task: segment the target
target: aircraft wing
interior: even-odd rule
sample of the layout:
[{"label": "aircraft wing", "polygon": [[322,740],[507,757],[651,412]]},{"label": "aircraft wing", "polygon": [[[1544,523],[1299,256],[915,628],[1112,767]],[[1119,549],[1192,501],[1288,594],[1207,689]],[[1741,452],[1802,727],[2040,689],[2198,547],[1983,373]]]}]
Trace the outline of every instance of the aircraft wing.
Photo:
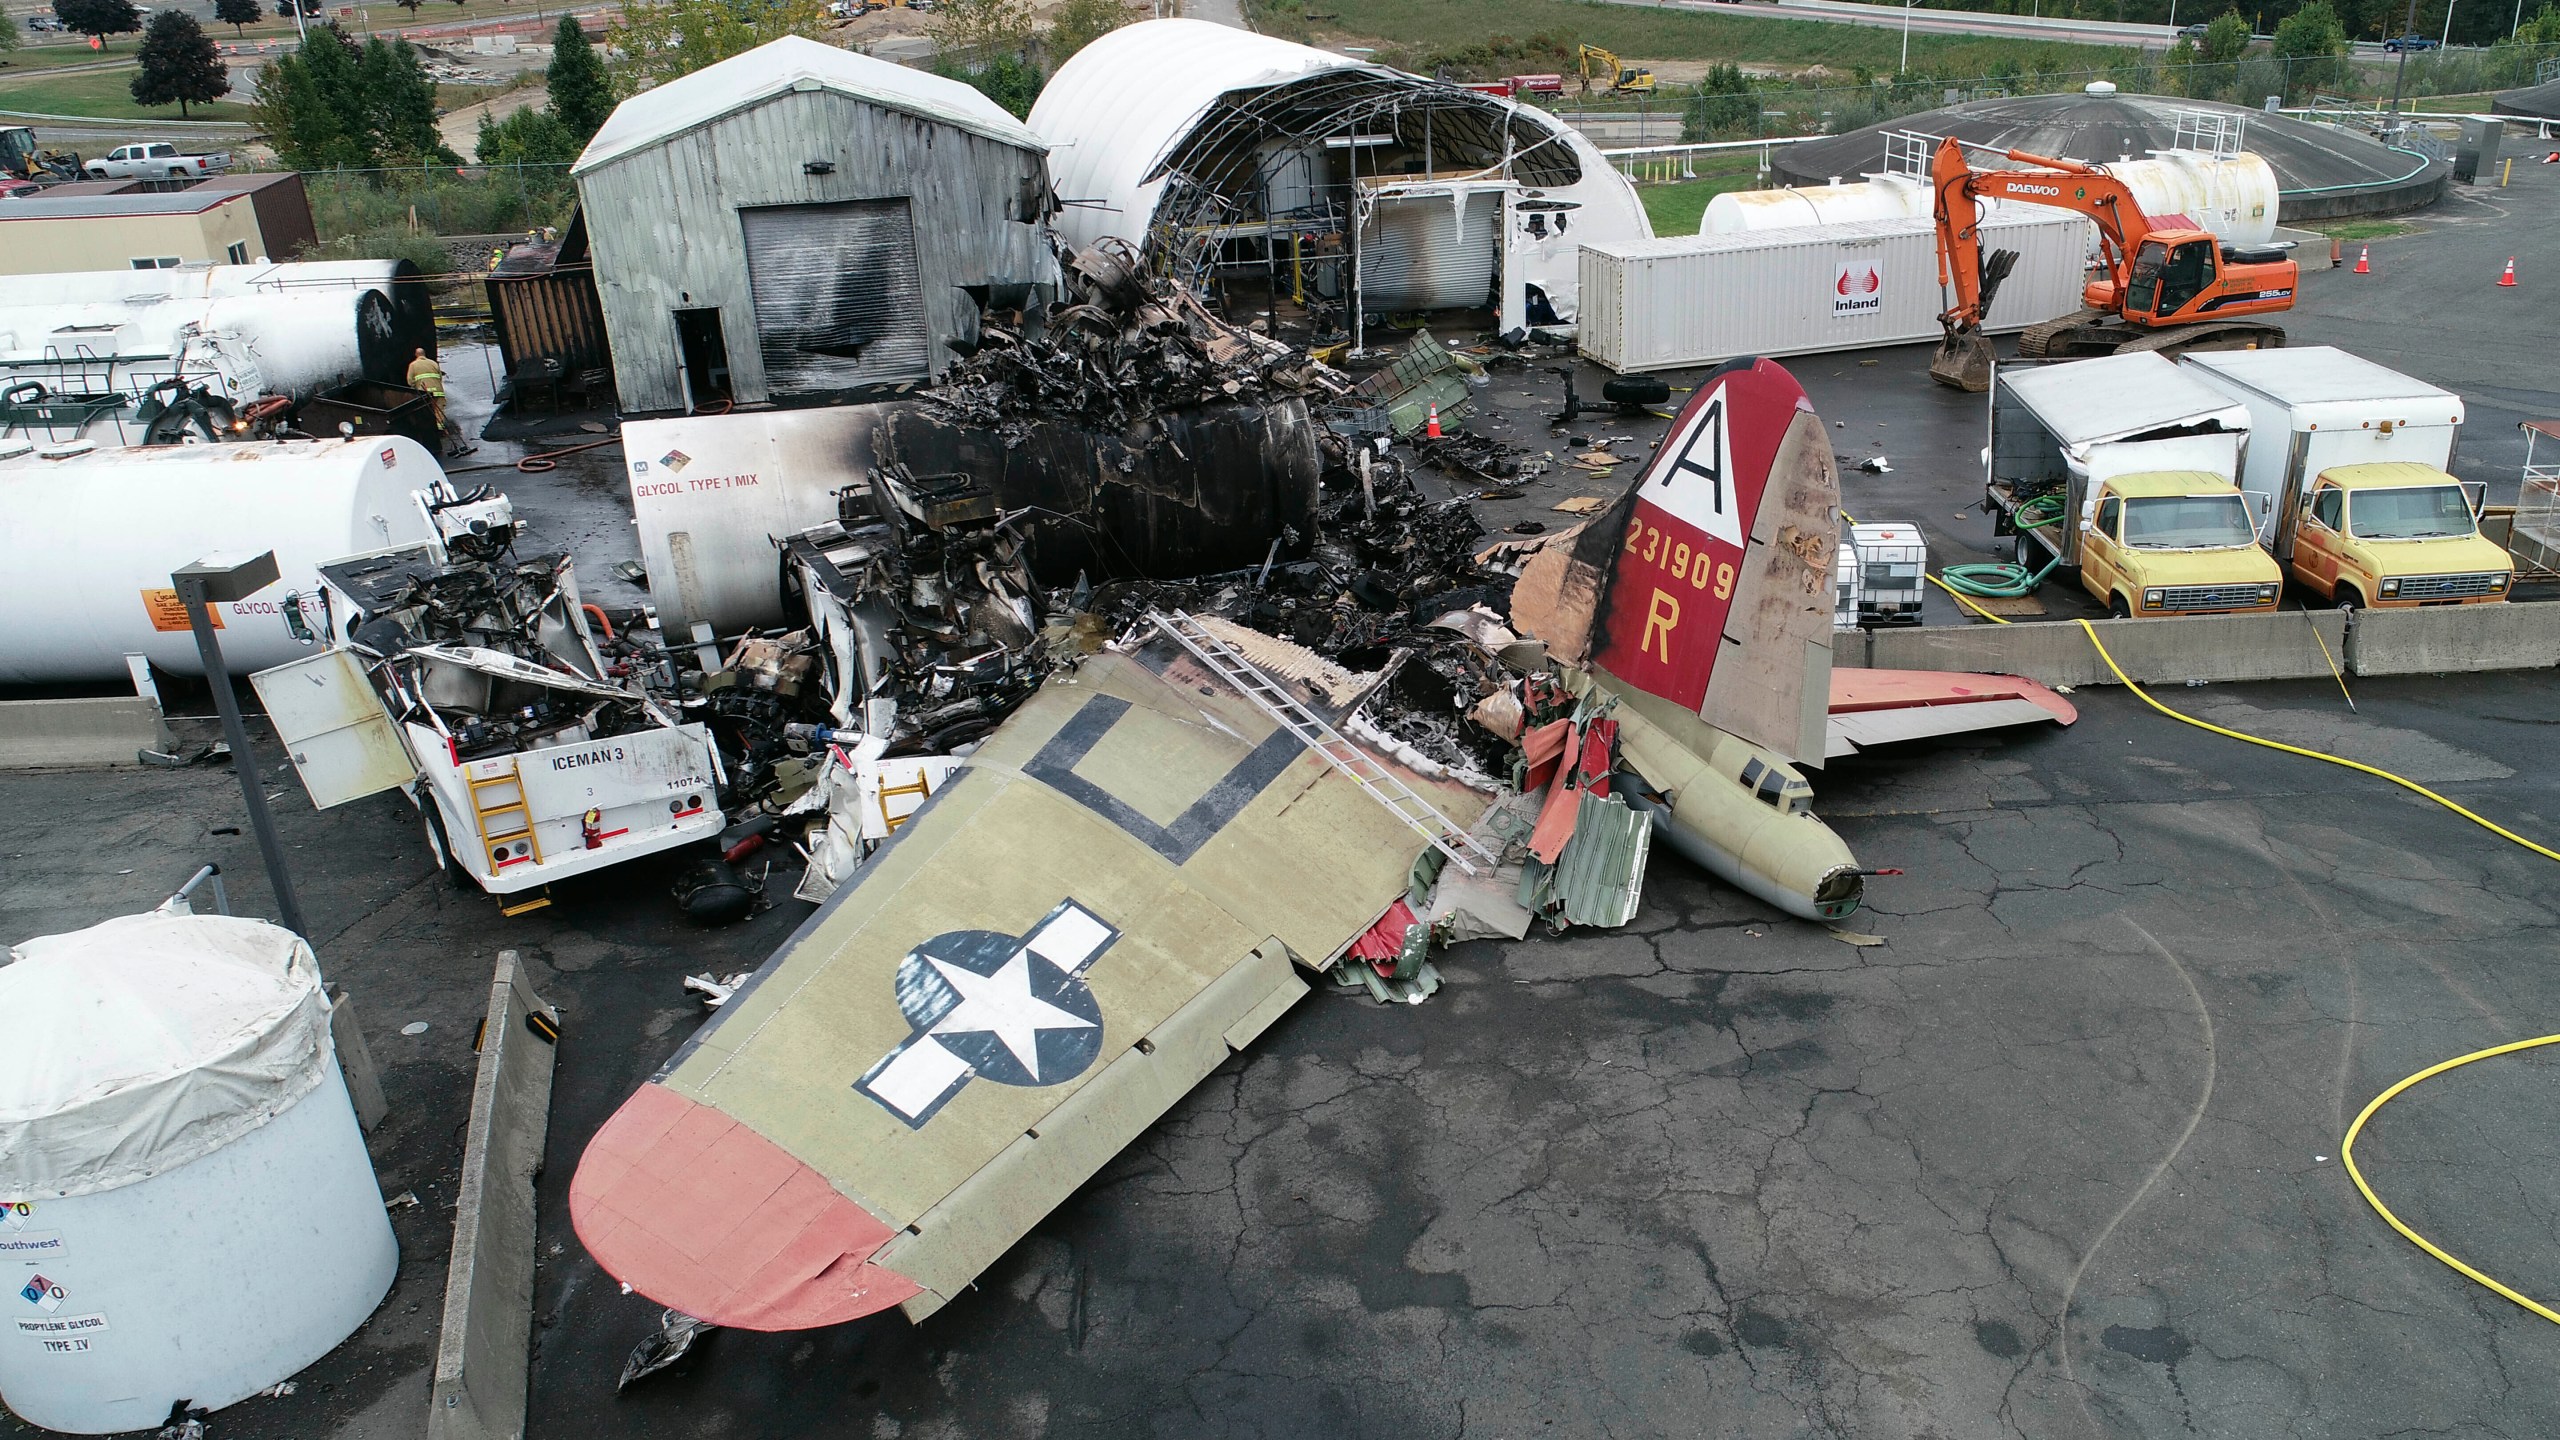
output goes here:
[{"label": "aircraft wing", "polygon": [[1839,758],[1881,744],[2048,721],[2069,725],[2077,719],[2076,706],[2051,689],[2021,677],[1995,674],[1838,668],[1831,671],[1827,737],[1829,758]]},{"label": "aircraft wing", "polygon": [[[816,1327],[902,1305],[913,1319],[938,1309],[1220,1063],[1307,992],[1291,961],[1326,964],[1404,893],[1423,838],[1183,653],[1160,640],[1135,655],[1104,653],[1053,679],[1009,719],[591,1140],[570,1188],[579,1237],[606,1271],[657,1302],[717,1324],[764,1331]],[[1482,796],[1405,777],[1462,827],[1481,815]]]}]

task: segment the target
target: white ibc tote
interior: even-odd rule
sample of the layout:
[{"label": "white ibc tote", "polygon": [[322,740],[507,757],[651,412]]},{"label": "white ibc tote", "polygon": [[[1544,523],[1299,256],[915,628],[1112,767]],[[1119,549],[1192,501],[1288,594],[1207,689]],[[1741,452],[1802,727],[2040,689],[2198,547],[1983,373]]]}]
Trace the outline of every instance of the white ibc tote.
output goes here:
[{"label": "white ibc tote", "polygon": [[21,1418],[53,1430],[93,1434],[156,1427],[176,1401],[218,1409],[280,1382],[327,1353],[371,1315],[393,1281],[398,1251],[329,1036],[329,1014],[311,949],[286,929],[233,917],[149,914],[25,942],[0,971],[0,1013],[9,1016],[12,1044],[0,1049],[0,1306],[0,1395]]}]

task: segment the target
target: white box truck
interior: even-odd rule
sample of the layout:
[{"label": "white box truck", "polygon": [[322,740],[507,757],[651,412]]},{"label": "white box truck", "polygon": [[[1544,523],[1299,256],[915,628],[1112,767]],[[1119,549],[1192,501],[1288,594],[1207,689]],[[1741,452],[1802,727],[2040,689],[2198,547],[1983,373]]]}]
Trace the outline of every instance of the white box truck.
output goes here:
[{"label": "white box truck", "polygon": [[2306,346],[2270,350],[2190,353],[2178,363],[2187,376],[2247,410],[2253,441],[2238,477],[2261,521],[2261,538],[2281,564],[2292,562],[2296,528],[2307,484],[2329,468],[2354,464],[2403,461],[2449,471],[2466,409],[2460,396],[2334,347]]}]

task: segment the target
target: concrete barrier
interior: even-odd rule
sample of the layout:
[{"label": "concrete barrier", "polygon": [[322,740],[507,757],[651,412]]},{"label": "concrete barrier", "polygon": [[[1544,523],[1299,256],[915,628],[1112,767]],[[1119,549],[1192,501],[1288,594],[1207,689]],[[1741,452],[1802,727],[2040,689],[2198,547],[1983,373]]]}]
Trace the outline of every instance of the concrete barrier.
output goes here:
[{"label": "concrete barrier", "polygon": [[33,700],[0,703],[0,769],[92,768],[107,766],[136,766],[140,749],[166,749],[171,742],[159,708],[150,700],[136,696]]},{"label": "concrete barrier", "polygon": [[555,1055],[556,1015],[535,993],[520,971],[515,951],[499,954],[481,1039],[427,1428],[428,1440],[520,1440],[524,1436],[535,1257],[534,1179],[543,1155]]},{"label": "concrete barrier", "polygon": [[[2108,650],[2130,678],[2142,684],[2328,677],[2347,666],[2344,614],[2332,611],[2285,611],[2268,614],[2095,621],[2095,627]],[[2114,684],[2116,679],[2077,623],[2048,621],[1874,630],[1861,642],[1835,644],[1835,664],[1873,668],[2015,674],[2048,685]]]},{"label": "concrete barrier", "polygon": [[2451,673],[2552,667],[2560,664],[2560,603],[2502,603],[2418,609],[2367,609],[2357,616],[2352,645],[2355,671],[2360,675]]}]

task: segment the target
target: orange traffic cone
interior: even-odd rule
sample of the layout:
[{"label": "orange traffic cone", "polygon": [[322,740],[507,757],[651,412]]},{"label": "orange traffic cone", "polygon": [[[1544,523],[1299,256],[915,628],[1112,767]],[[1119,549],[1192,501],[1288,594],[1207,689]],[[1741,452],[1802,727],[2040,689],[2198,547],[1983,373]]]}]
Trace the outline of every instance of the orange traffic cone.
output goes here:
[{"label": "orange traffic cone", "polygon": [[1436,403],[1432,403],[1428,408],[1426,434],[1428,438],[1438,439],[1443,437]]},{"label": "orange traffic cone", "polygon": [[2369,246],[2360,247],[2359,257],[2351,273],[2360,274],[2370,274],[2369,257]]},{"label": "orange traffic cone", "polygon": [[2501,287],[2514,288],[2518,283],[2515,277],[2515,257],[2510,256],[2507,260],[2503,273],[2497,284]]}]

